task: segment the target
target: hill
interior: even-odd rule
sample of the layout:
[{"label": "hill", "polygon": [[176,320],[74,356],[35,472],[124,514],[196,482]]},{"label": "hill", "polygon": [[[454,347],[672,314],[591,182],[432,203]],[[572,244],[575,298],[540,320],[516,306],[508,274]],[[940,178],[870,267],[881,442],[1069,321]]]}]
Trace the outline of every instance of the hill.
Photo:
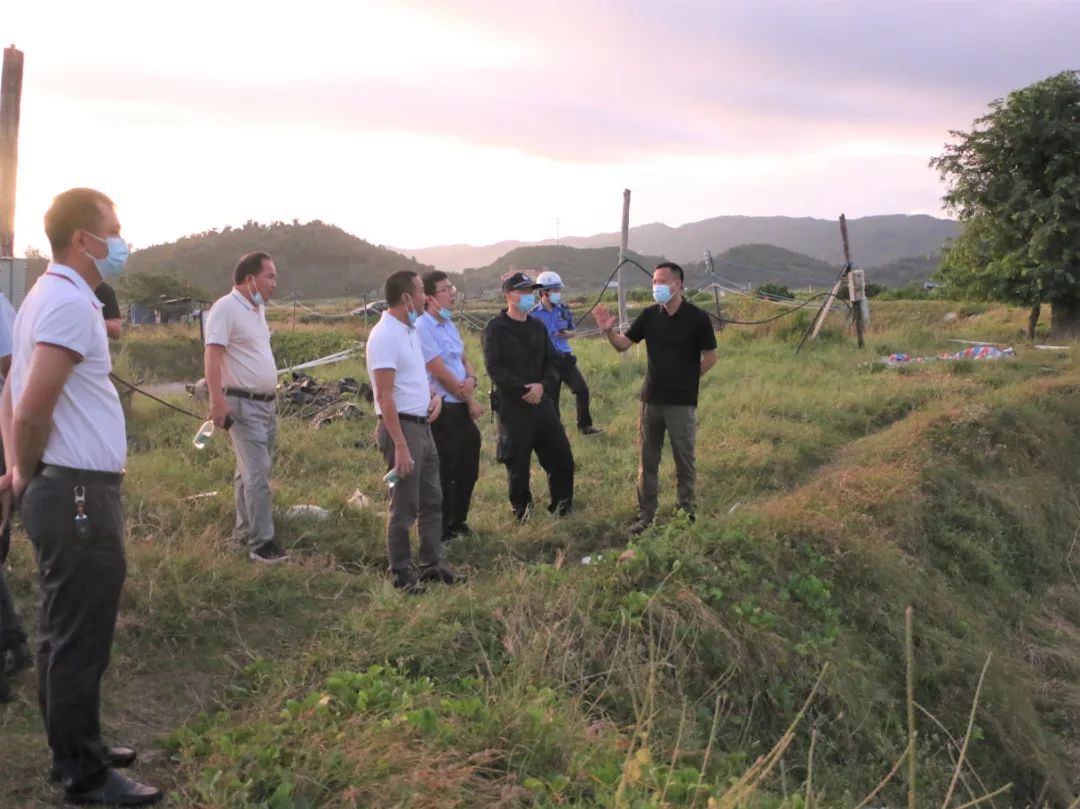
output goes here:
[{"label": "hill", "polygon": [[[639,253],[661,255],[681,263],[700,261],[706,249],[715,255],[742,244],[770,244],[839,266],[842,261],[842,249],[837,221],[813,218],[722,216],[674,227],[655,223],[630,228],[629,245]],[[924,255],[938,251],[946,241],[959,233],[959,226],[955,221],[923,215],[885,215],[849,219],[848,224],[853,259],[860,267],[876,266],[909,256]],[[443,269],[456,271],[491,263],[491,252],[507,245],[522,246],[521,242],[502,242],[496,245],[471,248],[461,245],[402,250],[406,254]],[[613,232],[584,237],[561,238],[560,245],[583,248],[618,246],[620,234]],[[550,241],[530,243],[548,245]]]},{"label": "hill", "polygon": [[[559,245],[517,247],[485,267],[465,271],[464,276],[470,294],[499,285],[499,277],[513,268],[538,272],[544,267],[559,273],[566,285],[576,291],[585,291],[597,289],[608,279],[618,263],[618,247],[582,249]],[[635,288],[649,284],[648,278],[633,267],[626,277],[629,284]],[[647,256],[631,253],[630,257],[650,270],[662,259],[657,256]]]},{"label": "hill", "polygon": [[176,274],[207,295],[215,296],[226,291],[231,284],[231,271],[240,255],[250,250],[265,250],[274,256],[280,277],[277,295],[281,299],[296,294],[301,297],[340,297],[348,293],[357,297],[369,291],[379,297],[385,277],[395,271],[405,269],[422,272],[430,268],[385,247],[373,245],[336,227],[317,220],[304,224],[294,221],[290,224],[278,222],[266,225],[250,221],[240,228],[226,227],[184,237],[174,242],[134,251],[128,269],[133,273]]},{"label": "hill", "polygon": [[[713,257],[716,273],[725,280],[756,287],[769,283],[792,287],[825,287],[834,281],[838,271],[837,267],[809,256],[769,244],[746,244],[733,247]],[[693,280],[687,282],[692,286],[705,281],[707,270],[704,261],[686,265],[684,269]]]}]

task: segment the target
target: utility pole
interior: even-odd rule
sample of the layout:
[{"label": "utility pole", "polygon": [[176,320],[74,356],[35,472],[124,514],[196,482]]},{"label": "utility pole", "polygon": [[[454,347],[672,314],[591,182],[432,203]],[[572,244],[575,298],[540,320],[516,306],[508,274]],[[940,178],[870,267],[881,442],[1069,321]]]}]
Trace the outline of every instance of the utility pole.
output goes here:
[{"label": "utility pole", "polygon": [[556,226],[556,245],[558,246],[560,243],[560,219],[556,218],[555,222]]},{"label": "utility pole", "polygon": [[721,310],[719,298],[719,289],[716,277],[714,262],[710,250],[705,250],[705,259],[714,293],[717,320],[721,329],[723,328],[723,320],[721,316]]},{"label": "utility pole", "polygon": [[14,257],[14,232],[16,189],[16,174],[18,158],[18,140],[24,55],[12,45],[4,50],[2,72],[0,76],[0,257]]},{"label": "utility pole", "polygon": [[623,191],[623,203],[619,265],[617,273],[618,285],[619,333],[625,333],[628,323],[626,299],[626,289],[624,277],[625,268],[623,265],[626,258],[629,230],[629,216],[631,192],[628,188]]}]

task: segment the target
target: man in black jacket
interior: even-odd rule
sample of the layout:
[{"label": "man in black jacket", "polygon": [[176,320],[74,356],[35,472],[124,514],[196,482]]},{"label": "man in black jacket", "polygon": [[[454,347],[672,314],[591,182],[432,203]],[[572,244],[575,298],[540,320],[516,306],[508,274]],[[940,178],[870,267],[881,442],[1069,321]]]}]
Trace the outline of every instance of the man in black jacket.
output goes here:
[{"label": "man in black jacket", "polygon": [[509,497],[515,517],[520,521],[527,519],[533,505],[529,483],[532,451],[547,474],[550,497],[549,512],[562,517],[572,509],[574,462],[567,436],[551,399],[545,395],[545,386],[559,385],[555,354],[544,325],[527,315],[536,303],[535,291],[538,287],[527,274],[516,272],[507,277],[502,284],[508,307],[486,324],[482,337],[485,363],[494,387],[499,424],[496,458],[507,466]]}]

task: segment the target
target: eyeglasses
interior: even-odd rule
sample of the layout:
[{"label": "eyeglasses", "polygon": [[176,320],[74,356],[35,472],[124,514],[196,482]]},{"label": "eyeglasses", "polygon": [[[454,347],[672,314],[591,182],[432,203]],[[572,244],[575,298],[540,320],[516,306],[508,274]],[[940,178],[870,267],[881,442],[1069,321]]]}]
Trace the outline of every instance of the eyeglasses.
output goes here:
[{"label": "eyeglasses", "polygon": [[452,293],[456,292],[456,289],[452,284],[441,289],[437,289],[433,295],[439,295],[447,292]]}]

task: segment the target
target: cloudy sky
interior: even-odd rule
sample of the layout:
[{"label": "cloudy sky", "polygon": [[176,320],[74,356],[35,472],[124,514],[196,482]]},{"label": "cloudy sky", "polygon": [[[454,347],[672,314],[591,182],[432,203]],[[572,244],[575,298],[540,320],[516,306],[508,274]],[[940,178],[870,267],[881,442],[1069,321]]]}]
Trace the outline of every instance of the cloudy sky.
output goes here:
[{"label": "cloudy sky", "polygon": [[127,237],[138,247],[245,220],[323,219],[375,243],[407,247],[556,237],[588,234],[619,229],[623,188],[633,189],[632,225],[659,221],[674,225],[723,214],[853,217],[883,213],[940,213],[941,186],[926,161],[941,150],[950,129],[966,129],[994,98],[1064,69],[1079,68],[1080,2],[1003,2],[644,0],[418,0],[99,2],[38,0],[6,4],[1,35],[25,52],[16,245],[46,247],[40,219],[54,193],[79,184],[101,188],[117,201]]}]

